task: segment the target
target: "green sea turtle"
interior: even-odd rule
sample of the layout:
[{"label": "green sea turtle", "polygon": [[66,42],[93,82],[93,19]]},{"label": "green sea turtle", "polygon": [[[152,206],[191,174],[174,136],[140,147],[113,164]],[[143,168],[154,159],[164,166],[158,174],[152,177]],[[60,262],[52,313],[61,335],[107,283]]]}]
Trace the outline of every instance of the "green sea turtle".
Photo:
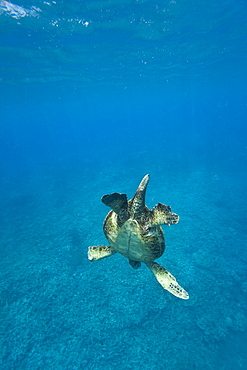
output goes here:
[{"label": "green sea turtle", "polygon": [[188,299],[189,295],[177,282],[174,276],[163,267],[154,261],[162,255],[165,249],[164,233],[160,225],[169,225],[178,223],[180,217],[176,214],[171,212],[171,207],[159,203],[150,211],[145,204],[145,195],[147,186],[149,179],[149,175],[145,175],[140,183],[133,198],[128,201],[126,194],[114,193],[103,196],[101,201],[112,209],[107,215],[104,221],[103,229],[110,246],[90,246],[88,249],[88,260],[94,261],[109,257],[117,252],[129,259],[130,265],[134,268],[139,268],[142,261],[149,268],[163,288],[179,298]]}]

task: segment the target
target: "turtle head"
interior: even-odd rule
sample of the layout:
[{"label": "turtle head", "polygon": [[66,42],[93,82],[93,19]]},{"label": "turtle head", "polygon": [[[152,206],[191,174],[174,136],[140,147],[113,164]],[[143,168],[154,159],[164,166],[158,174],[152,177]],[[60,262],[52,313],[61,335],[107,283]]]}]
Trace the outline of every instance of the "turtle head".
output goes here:
[{"label": "turtle head", "polygon": [[152,226],[153,225],[167,225],[169,226],[173,224],[177,224],[179,221],[179,216],[175,213],[171,212],[171,207],[163,204],[162,203],[158,203],[151,211]]}]

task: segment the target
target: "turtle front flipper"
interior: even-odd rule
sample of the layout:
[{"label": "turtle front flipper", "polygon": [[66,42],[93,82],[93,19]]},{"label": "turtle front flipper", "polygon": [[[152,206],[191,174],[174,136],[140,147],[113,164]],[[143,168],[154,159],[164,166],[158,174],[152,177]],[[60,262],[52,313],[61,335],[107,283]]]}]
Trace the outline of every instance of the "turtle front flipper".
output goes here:
[{"label": "turtle front flipper", "polygon": [[114,192],[116,193],[108,194],[102,196],[101,201],[106,205],[112,209],[116,214],[119,214],[123,209],[127,211],[128,205],[127,199],[127,195],[118,193]]},{"label": "turtle front flipper", "polygon": [[178,283],[173,275],[162,266],[155,262],[148,262],[150,263],[146,263],[147,267],[149,268],[163,288],[167,290],[174,295],[182,299],[189,299],[189,295]]},{"label": "turtle front flipper", "polygon": [[88,258],[90,261],[94,261],[102,259],[110,256],[116,253],[110,246],[106,246],[102,245],[100,246],[90,246],[88,249]]},{"label": "turtle front flipper", "polygon": [[168,225],[177,224],[179,221],[179,217],[176,213],[172,213],[171,211],[171,207],[163,204],[162,203],[158,203],[151,211],[151,226],[162,225]]},{"label": "turtle front flipper", "polygon": [[127,195],[125,194],[115,193],[111,193],[113,194],[107,194],[102,197],[101,200],[104,204],[110,207],[118,216],[118,222],[120,226],[129,218],[128,206]]},{"label": "turtle front flipper", "polygon": [[136,191],[134,196],[130,201],[130,217],[136,219],[140,218],[142,216],[146,209],[145,202],[146,189],[149,181],[150,176],[148,174],[143,177]]}]

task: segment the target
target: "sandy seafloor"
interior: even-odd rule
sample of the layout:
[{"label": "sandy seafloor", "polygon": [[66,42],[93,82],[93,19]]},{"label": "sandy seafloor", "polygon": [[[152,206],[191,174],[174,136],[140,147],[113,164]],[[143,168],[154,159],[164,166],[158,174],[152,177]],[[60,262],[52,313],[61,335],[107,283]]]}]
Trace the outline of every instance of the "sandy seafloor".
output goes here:
[{"label": "sandy seafloor", "polygon": [[[247,370],[247,213],[246,74],[247,56],[246,0],[196,1],[109,0],[85,1],[6,1],[0,0],[0,291],[0,370],[126,370]],[[190,300],[180,300],[161,288],[146,266],[134,271],[120,254],[92,264],[87,258],[87,246],[107,243],[101,226],[108,210],[100,201],[102,195],[112,192],[126,193],[130,199],[140,181],[147,172],[151,175],[147,193],[147,205],[151,208],[159,202],[169,205],[180,217],[179,225],[164,227],[167,247],[159,262],[170,271],[190,294]]]},{"label": "sandy seafloor", "polygon": [[[245,223],[246,205],[243,201],[246,187],[246,170],[234,162],[216,163],[192,156],[188,166],[188,159],[163,152],[152,156],[144,150],[137,155],[120,159],[103,156],[101,160],[71,158],[56,163],[36,165],[5,176],[1,184],[2,242],[0,264],[2,337],[0,369],[155,369],[246,369],[247,314],[246,249],[247,236]],[[87,259],[87,246],[106,243],[102,228],[102,222],[108,210],[100,201],[102,194],[115,191],[126,192],[130,199],[142,177],[149,172],[151,176],[147,194],[147,204],[151,209],[158,201],[167,204],[180,216],[180,224],[165,228],[166,242],[166,252],[159,260],[191,295],[188,301],[181,300],[164,291],[144,265],[136,271],[130,267],[127,260],[118,255],[91,264]]]}]

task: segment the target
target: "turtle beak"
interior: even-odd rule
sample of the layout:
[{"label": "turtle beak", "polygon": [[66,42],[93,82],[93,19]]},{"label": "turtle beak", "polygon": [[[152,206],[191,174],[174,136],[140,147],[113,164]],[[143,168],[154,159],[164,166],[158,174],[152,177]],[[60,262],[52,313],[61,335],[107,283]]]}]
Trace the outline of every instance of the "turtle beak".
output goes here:
[{"label": "turtle beak", "polygon": [[167,225],[169,226],[175,224],[177,224],[179,221],[179,216],[175,213],[170,212],[167,216]]}]

